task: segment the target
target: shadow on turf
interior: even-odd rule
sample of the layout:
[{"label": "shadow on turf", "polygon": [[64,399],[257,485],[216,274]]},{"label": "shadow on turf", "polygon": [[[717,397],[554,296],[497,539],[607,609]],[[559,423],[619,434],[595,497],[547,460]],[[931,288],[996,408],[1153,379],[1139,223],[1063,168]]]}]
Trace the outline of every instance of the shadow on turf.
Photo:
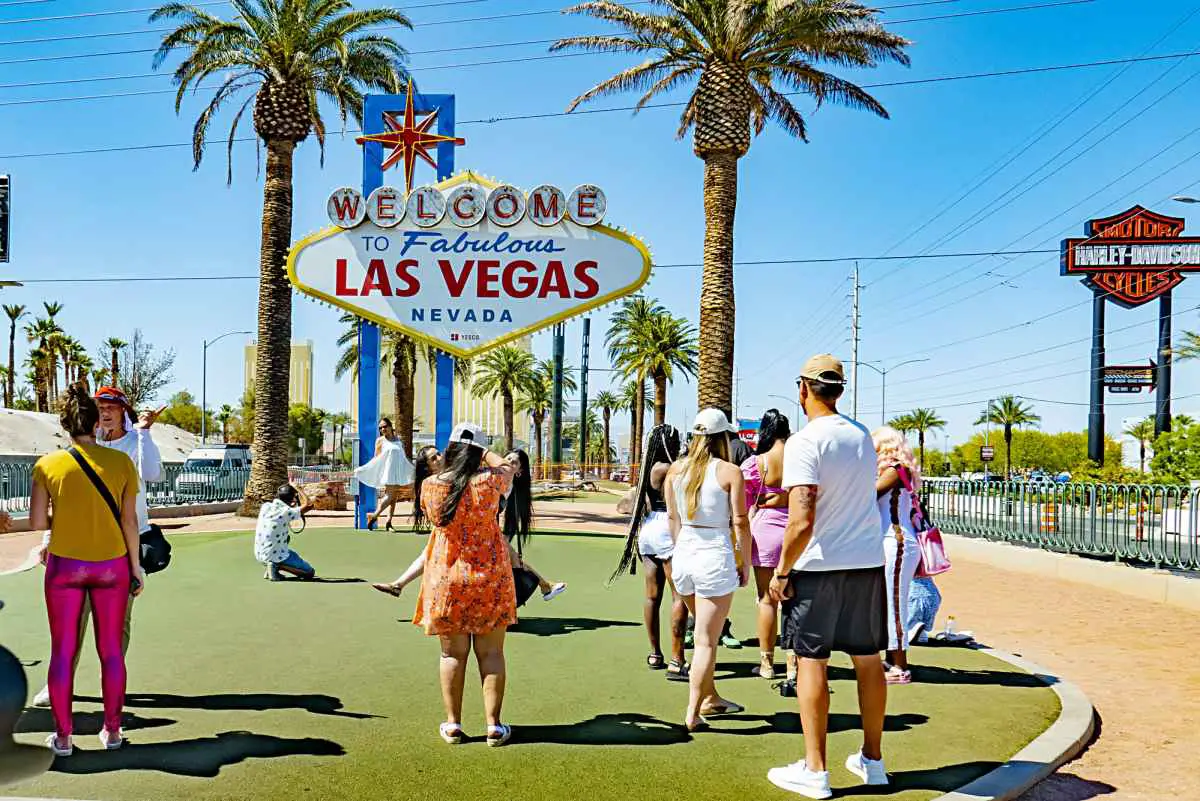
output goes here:
[{"label": "shadow on turf", "polygon": [[52,771],[71,774],[87,774],[129,770],[149,770],[179,775],[211,778],[219,775],[221,768],[248,760],[294,756],[342,756],[346,753],[341,745],[329,740],[313,738],[291,739],[240,731],[218,733],[214,736],[162,743],[139,744],[131,742],[118,751],[88,750],[77,749],[72,757],[55,759]]},{"label": "shadow on turf", "polygon": [[[261,711],[283,709],[301,709],[314,714],[359,719],[381,718],[377,715],[343,711],[343,703],[339,698],[327,695],[310,694],[248,693],[230,693],[188,696],[172,694],[146,693],[135,693],[126,695],[125,706],[144,709],[196,709],[214,711]],[[102,698],[77,696],[76,700],[102,704]]]},{"label": "shadow on turf", "polygon": [[671,724],[648,715],[637,713],[614,713],[598,715],[591,719],[571,724],[540,725],[521,725],[514,728],[514,737],[509,747],[525,744],[551,744],[593,746],[660,746],[677,744],[690,741],[691,736],[681,724]]},{"label": "shadow on turf", "polygon": [[[749,736],[775,733],[798,734],[802,732],[799,714],[795,712],[776,712],[769,715],[753,715],[741,714],[710,717],[712,728],[715,733],[739,736]],[[918,713],[887,714],[883,729],[888,732],[898,732],[907,731],[928,722],[928,716]],[[845,731],[862,730],[860,715],[845,713],[829,713],[828,733],[832,734]],[[746,728],[724,728],[720,725],[722,721],[749,722],[758,722],[763,725]]]},{"label": "shadow on turf", "polygon": [[511,633],[522,634],[529,634],[545,637],[563,635],[583,631],[593,631],[613,627],[636,627],[642,624],[629,621],[577,617],[573,618],[546,618],[530,617],[519,619],[518,623],[507,630]]},{"label": "shadow on turf", "polygon": [[[49,733],[55,731],[53,716],[50,709],[40,708],[29,708],[23,713],[14,730],[15,733]],[[103,712],[76,712],[72,715],[75,735],[98,735],[103,724]],[[122,728],[129,731],[164,727],[176,724],[175,720],[163,718],[144,718],[132,713],[127,712],[122,715]]]},{"label": "shadow on turf", "polygon": [[1048,685],[1047,678],[1021,672],[985,669],[956,669],[937,666],[926,666],[911,664],[910,668],[915,682],[930,684],[949,684],[990,685],[1025,688],[1043,688]]}]

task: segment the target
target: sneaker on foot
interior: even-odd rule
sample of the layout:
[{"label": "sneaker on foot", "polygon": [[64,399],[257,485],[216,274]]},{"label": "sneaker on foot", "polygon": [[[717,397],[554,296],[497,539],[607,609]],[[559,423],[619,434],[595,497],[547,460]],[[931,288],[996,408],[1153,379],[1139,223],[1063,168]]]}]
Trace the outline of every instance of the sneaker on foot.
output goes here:
[{"label": "sneaker on foot", "polygon": [[889,780],[885,768],[883,759],[875,760],[866,758],[860,750],[847,758],[845,766],[849,771],[860,778],[866,785],[875,786],[883,786],[889,784]]},{"label": "sneaker on foot", "polygon": [[735,649],[739,649],[743,647],[741,641],[731,634],[723,635],[720,639],[720,644],[726,648]]},{"label": "sneaker on foot", "polygon": [[55,756],[65,757],[73,754],[73,744],[72,739],[69,735],[61,743],[56,734],[51,733],[47,738],[45,742]]},{"label": "sneaker on foot", "polygon": [[813,799],[827,799],[833,796],[829,781],[829,775],[827,771],[814,771],[809,769],[803,759],[795,763],[783,767],[773,768],[768,771],[767,777],[776,787]]},{"label": "sneaker on foot", "polygon": [[543,594],[543,600],[548,602],[554,599],[566,591],[567,587],[566,583],[562,582],[558,582],[552,586],[550,590]]},{"label": "sneaker on foot", "polygon": [[103,727],[98,736],[101,744],[106,750],[117,750],[123,747],[126,742],[123,731],[111,732]]},{"label": "sneaker on foot", "polygon": [[34,697],[32,704],[34,707],[41,708],[48,708],[51,706],[50,697],[48,686],[43,686]]},{"label": "sneaker on foot", "polygon": [[912,676],[910,671],[893,667],[885,672],[886,683],[890,685],[906,685],[912,683]]}]

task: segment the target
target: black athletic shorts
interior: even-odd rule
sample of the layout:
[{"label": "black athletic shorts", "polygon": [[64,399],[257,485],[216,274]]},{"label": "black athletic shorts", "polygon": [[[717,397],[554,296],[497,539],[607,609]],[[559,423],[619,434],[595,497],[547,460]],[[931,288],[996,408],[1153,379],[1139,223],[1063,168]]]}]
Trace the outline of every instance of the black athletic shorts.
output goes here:
[{"label": "black athletic shorts", "polygon": [[886,587],[883,567],[849,570],[819,571],[791,571],[790,576],[791,597],[782,604],[783,622],[782,647],[793,651],[801,658],[827,659],[835,649],[853,656],[865,656],[885,650],[888,642],[886,630]]}]

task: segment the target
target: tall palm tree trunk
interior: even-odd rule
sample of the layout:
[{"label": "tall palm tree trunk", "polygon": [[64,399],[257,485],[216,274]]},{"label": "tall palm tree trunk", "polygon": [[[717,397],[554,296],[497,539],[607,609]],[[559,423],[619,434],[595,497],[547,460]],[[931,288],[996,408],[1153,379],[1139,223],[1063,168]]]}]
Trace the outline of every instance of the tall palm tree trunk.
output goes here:
[{"label": "tall palm tree trunk", "polygon": [[919,466],[922,472],[925,470],[925,430],[918,430],[919,446]]},{"label": "tall palm tree trunk", "polygon": [[6,380],[5,391],[5,406],[11,408],[14,402],[15,390],[15,373],[16,369],[15,358],[16,321],[10,325],[10,330],[8,360],[8,368],[9,372]]},{"label": "tall palm tree trunk", "polygon": [[655,426],[663,425],[666,421],[667,391],[667,382],[666,373],[659,371],[654,374],[655,394]]},{"label": "tall palm tree trunk", "polygon": [[607,463],[611,457],[611,410],[606,407],[603,410],[603,421],[604,441],[603,462]]},{"label": "tall palm tree trunk", "polygon": [[119,352],[117,348],[113,348],[111,355],[111,371],[110,376],[112,387],[118,387],[119,365]]},{"label": "tall palm tree trunk", "polygon": [[256,516],[261,504],[272,498],[280,485],[287,481],[291,316],[292,293],[284,268],[290,244],[292,220],[292,160],[296,142],[283,140],[268,142],[264,190],[260,267],[258,334],[255,380],[254,459],[244,501],[238,513],[244,516]]},{"label": "tall palm tree trunk", "polygon": [[639,464],[643,456],[642,449],[644,430],[645,388],[644,377],[639,374],[638,381],[638,387],[636,395],[636,407],[634,411],[634,426],[631,461],[635,465]]},{"label": "tall palm tree trunk", "polygon": [[1011,454],[1012,432],[1012,427],[1006,424],[1004,428],[1004,436],[1006,448],[1006,480],[1011,479]]},{"label": "tall palm tree trunk", "polygon": [[1143,439],[1139,440],[1140,452],[1140,459],[1139,472],[1144,473],[1145,471],[1146,449],[1146,441]]},{"label": "tall palm tree trunk", "polygon": [[545,466],[543,460],[542,427],[544,422],[544,413],[535,412],[532,416],[534,427],[534,440],[535,462],[537,466],[535,473],[536,477],[544,478],[545,474]]},{"label": "tall palm tree trunk", "polygon": [[505,443],[505,447],[509,449],[515,448],[514,441],[514,399],[513,394],[510,389],[505,388],[502,392],[503,412],[503,419]]},{"label": "tall palm tree trunk", "polygon": [[414,397],[413,380],[406,359],[401,358],[400,350],[404,347],[405,343],[396,345],[392,358],[392,369],[394,405],[393,414],[396,432],[401,442],[406,455],[411,461],[412,455],[412,433],[414,416],[413,401]]},{"label": "tall palm tree trunk", "polygon": [[734,224],[737,198],[738,154],[727,150],[707,154],[704,158],[704,185],[705,235],[703,259],[703,275],[700,300],[698,403],[700,409],[713,407],[732,413],[732,395],[735,313],[733,269],[734,243]]}]

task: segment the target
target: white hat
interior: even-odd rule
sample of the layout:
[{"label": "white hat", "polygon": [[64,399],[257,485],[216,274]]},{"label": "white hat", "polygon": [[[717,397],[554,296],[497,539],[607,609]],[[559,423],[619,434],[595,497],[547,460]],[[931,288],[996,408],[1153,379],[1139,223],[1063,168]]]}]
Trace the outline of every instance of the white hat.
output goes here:
[{"label": "white hat", "polygon": [[692,429],[693,433],[706,436],[735,431],[735,429],[721,410],[714,408],[707,408],[699,412],[694,421]]},{"label": "white hat", "polygon": [[471,423],[459,423],[452,431],[449,438],[449,442],[454,443],[460,443],[486,449],[486,436],[483,429],[478,425]]}]

